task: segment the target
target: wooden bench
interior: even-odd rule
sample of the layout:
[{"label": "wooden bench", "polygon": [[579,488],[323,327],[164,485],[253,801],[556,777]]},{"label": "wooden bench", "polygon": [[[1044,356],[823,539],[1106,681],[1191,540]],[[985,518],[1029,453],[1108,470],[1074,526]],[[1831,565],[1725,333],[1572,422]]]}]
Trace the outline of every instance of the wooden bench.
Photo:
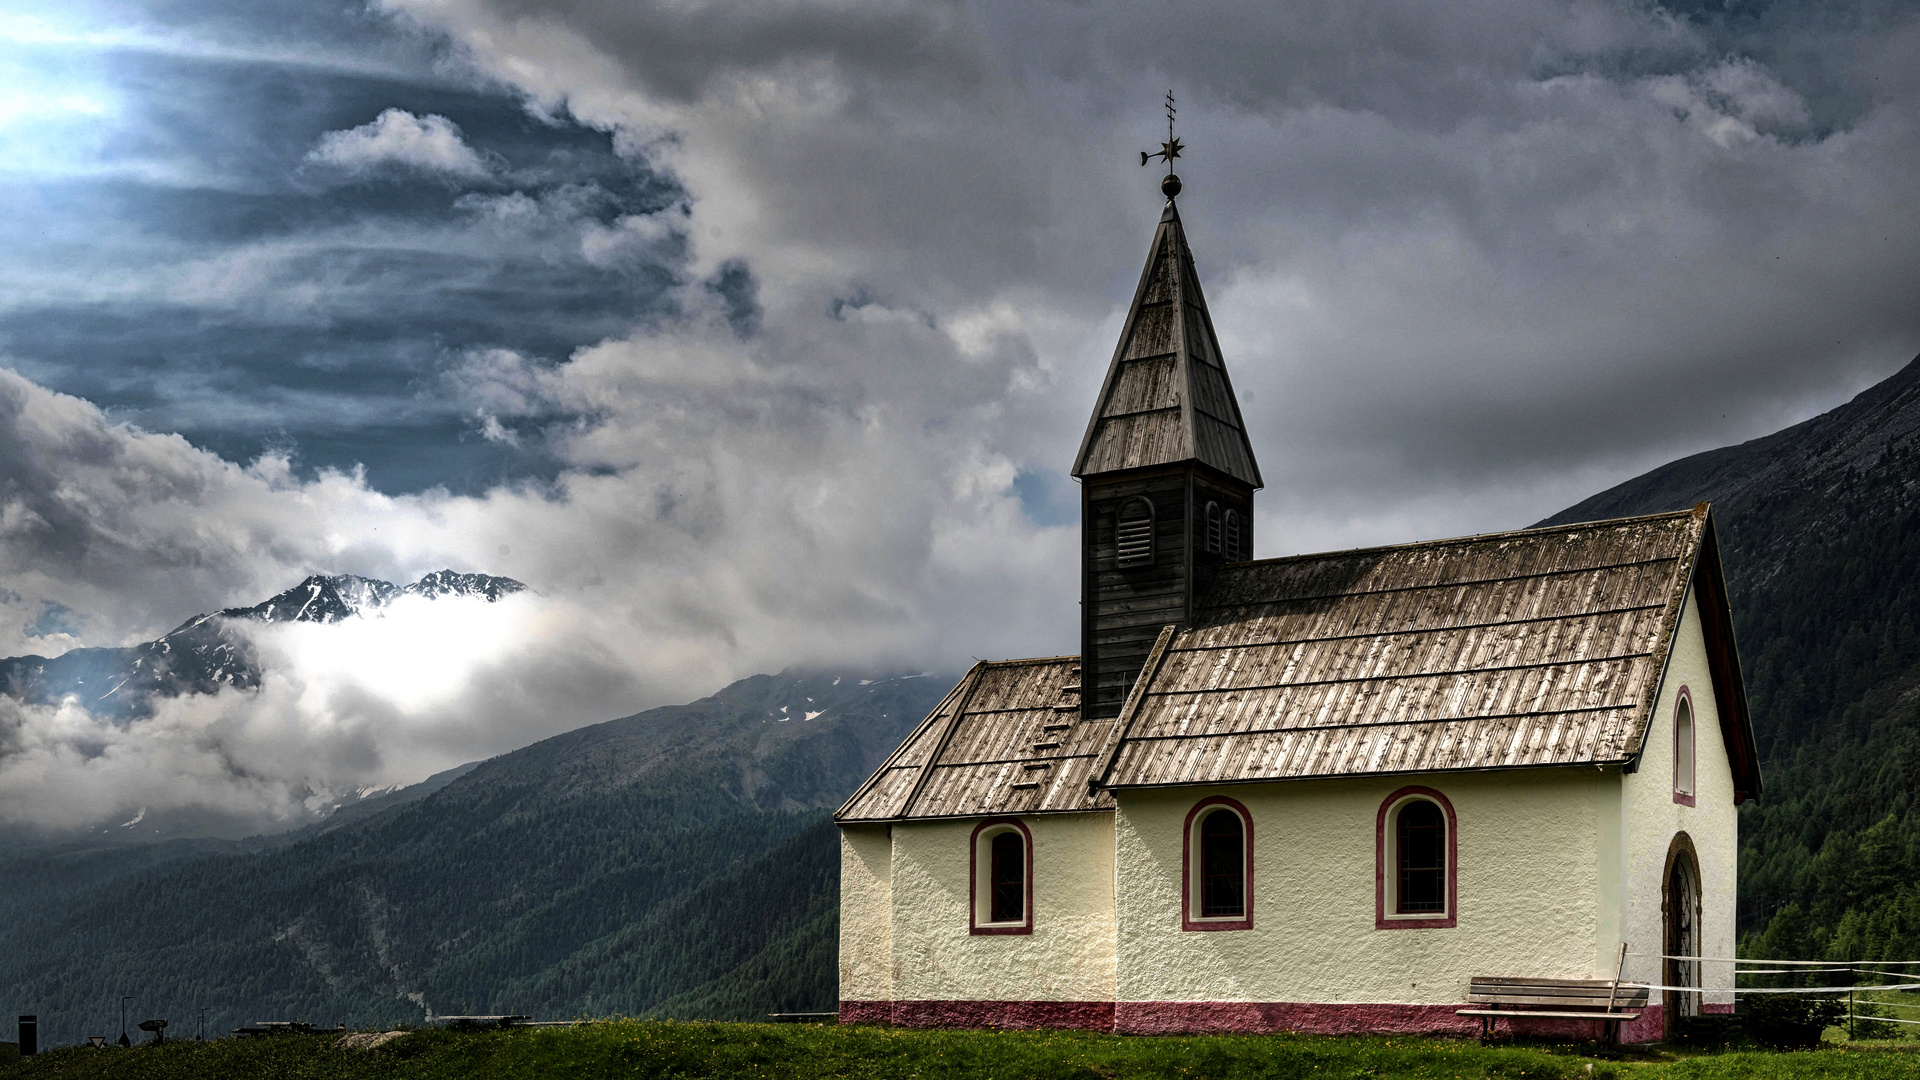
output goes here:
[{"label": "wooden bench", "polygon": [[1483,1039],[1492,1039],[1498,1018],[1553,1018],[1598,1020],[1604,1023],[1603,1040],[1610,1044],[1617,1041],[1620,1022],[1637,1020],[1648,1003],[1648,987],[1624,984],[1617,980],[1580,980],[1504,977],[1473,977],[1469,984],[1469,1003],[1475,1007],[1456,1010],[1457,1015],[1481,1017]]}]

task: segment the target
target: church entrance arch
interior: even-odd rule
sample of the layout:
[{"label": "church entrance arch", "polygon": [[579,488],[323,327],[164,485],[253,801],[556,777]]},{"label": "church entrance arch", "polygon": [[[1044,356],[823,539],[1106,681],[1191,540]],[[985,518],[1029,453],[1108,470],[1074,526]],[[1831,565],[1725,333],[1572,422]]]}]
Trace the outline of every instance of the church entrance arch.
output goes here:
[{"label": "church entrance arch", "polygon": [[[1690,837],[1682,831],[1675,836],[1670,846],[1663,890],[1664,933],[1663,950],[1667,957],[1662,966],[1664,985],[1682,988],[1701,986],[1701,902],[1701,882],[1698,860]],[[1672,1035],[1679,1018],[1700,1015],[1702,994],[1698,990],[1670,989],[1664,992],[1663,1027],[1667,1036]]]}]

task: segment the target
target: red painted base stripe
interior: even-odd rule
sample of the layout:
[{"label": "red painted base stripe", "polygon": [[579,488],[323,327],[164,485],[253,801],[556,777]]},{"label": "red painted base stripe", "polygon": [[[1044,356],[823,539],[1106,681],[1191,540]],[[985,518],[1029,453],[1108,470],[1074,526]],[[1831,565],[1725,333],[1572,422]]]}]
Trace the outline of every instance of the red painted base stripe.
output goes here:
[{"label": "red painted base stripe", "polygon": [[[841,1023],[882,1023],[921,1028],[1083,1029],[1127,1034],[1268,1033],[1287,1031],[1322,1034],[1406,1034],[1472,1037],[1480,1034],[1480,1018],[1457,1016],[1455,1005],[1211,1002],[1083,1002],[945,1000],[844,1001],[839,1004]],[[1501,1018],[1496,1029],[1503,1033],[1587,1040],[1601,1036],[1600,1020]],[[1662,1006],[1647,1006],[1639,1020],[1622,1025],[1623,1042],[1653,1042],[1663,1035]],[[1730,1005],[1706,1004],[1706,1013],[1731,1012]]]}]

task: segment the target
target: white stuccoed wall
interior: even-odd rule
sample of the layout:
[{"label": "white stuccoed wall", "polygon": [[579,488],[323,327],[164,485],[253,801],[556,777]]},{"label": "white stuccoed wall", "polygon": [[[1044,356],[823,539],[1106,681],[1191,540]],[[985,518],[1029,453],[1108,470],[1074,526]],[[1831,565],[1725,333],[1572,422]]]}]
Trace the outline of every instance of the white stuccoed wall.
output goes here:
[{"label": "white stuccoed wall", "polygon": [[969,919],[969,843],[978,820],[900,823],[892,831],[892,993],[893,1000],[1112,1001],[1115,987],[1114,840],[1111,812],[1022,816],[1034,842],[1033,931],[1030,935],[971,935]]},{"label": "white stuccoed wall", "polygon": [[[1447,1004],[1463,1001],[1472,975],[1611,978],[1618,949],[1620,780],[1618,768],[1564,767],[1549,769],[1308,781],[1122,793],[1115,827],[1122,889],[1118,907],[1120,1000]],[[1378,808],[1387,795],[1412,783],[1445,793],[1458,815],[1458,925],[1451,928],[1375,929],[1375,833]],[[1217,793],[1245,803],[1254,820],[1255,901],[1251,931],[1183,932],[1180,917],[1181,831],[1193,803]]]},{"label": "white stuccoed wall", "polygon": [[[1035,843],[1034,933],[975,937],[968,932],[969,844],[976,819],[842,828],[841,998],[854,1001],[1214,1001],[1445,1004],[1460,1002],[1474,974],[1611,978],[1624,930],[1635,954],[1661,951],[1664,860],[1675,832],[1687,831],[1700,858],[1703,882],[1703,956],[1732,956],[1738,834],[1731,778],[1695,603],[1690,595],[1639,767],[1632,775],[1610,766],[1307,781],[1121,793],[1119,812],[1023,817]],[[1385,796],[1412,783],[1445,793],[1458,814],[1458,925],[1449,929],[1375,929],[1375,816]],[[1181,831],[1193,803],[1219,793],[1247,805],[1256,830],[1254,929],[1192,933],[1180,929]],[[1672,802],[1672,715],[1682,685],[1690,690],[1698,723],[1696,807]],[[1731,1002],[1728,965],[1704,967],[1708,1003]],[[1658,981],[1659,961],[1639,955],[1628,959],[1628,979]]]},{"label": "white stuccoed wall", "polygon": [[886,825],[842,826],[841,831],[841,857],[839,998],[843,1001],[885,1001],[892,997],[892,932],[891,843]]},{"label": "white stuccoed wall", "polygon": [[[1729,759],[1721,731],[1696,600],[1690,591],[1638,769],[1625,777],[1627,916],[1632,953],[1656,954],[1664,944],[1664,876],[1668,851],[1676,832],[1687,832],[1699,857],[1702,882],[1702,956],[1734,956],[1738,841],[1738,819]],[[1696,804],[1693,808],[1673,802],[1674,714],[1682,686],[1690,689],[1696,723]],[[1702,968],[1706,1003],[1731,1003],[1731,965],[1709,963]],[[1651,955],[1629,957],[1626,976],[1636,981],[1659,982],[1662,973],[1661,962]]]}]

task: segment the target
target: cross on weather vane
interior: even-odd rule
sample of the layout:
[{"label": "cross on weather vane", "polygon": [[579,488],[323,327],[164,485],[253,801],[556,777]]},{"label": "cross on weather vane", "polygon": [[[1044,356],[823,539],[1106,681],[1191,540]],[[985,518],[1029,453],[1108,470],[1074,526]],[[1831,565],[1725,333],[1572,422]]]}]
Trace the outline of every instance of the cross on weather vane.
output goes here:
[{"label": "cross on weather vane", "polygon": [[1168,138],[1159,152],[1141,152],[1141,164],[1143,168],[1149,161],[1157,158],[1166,161],[1168,174],[1162,182],[1162,190],[1170,199],[1178,194],[1181,186],[1179,179],[1173,173],[1172,161],[1180,156],[1184,146],[1174,134],[1174,124],[1176,112],[1174,95],[1170,89],[1166,97],[1165,107],[1168,121]]}]

